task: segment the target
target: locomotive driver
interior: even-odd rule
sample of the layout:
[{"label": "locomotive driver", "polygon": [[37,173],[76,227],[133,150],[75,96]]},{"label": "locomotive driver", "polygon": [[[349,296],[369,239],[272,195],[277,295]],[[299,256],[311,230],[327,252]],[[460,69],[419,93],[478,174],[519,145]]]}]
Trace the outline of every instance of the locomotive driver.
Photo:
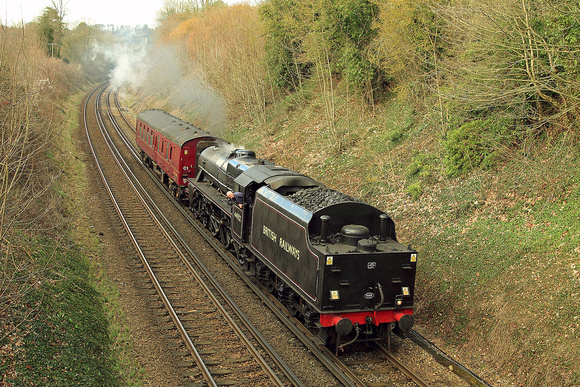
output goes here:
[{"label": "locomotive driver", "polygon": [[243,206],[243,194],[240,192],[236,192],[228,191],[226,194],[226,196],[230,199],[234,200],[238,205],[241,209]]}]

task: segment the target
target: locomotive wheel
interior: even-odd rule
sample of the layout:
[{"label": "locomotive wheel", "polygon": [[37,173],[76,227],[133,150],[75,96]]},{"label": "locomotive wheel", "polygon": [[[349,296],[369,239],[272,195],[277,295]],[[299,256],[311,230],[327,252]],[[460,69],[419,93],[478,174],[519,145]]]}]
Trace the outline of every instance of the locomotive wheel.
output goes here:
[{"label": "locomotive wheel", "polygon": [[245,249],[238,243],[237,242],[233,242],[233,247],[235,254],[236,257],[241,266],[246,270],[248,269],[248,265],[247,256],[245,253]]},{"label": "locomotive wheel", "polygon": [[235,241],[233,245],[235,256],[240,264],[243,265],[245,261],[245,259],[242,254],[241,246],[237,243]]},{"label": "locomotive wheel", "polygon": [[217,238],[220,234],[221,225],[219,219],[214,216],[215,215],[210,215],[209,218],[209,227],[208,227],[213,237]]},{"label": "locomotive wheel", "polygon": [[273,279],[274,275],[267,269],[269,274],[265,281],[264,283],[263,281],[263,286],[264,286],[266,290],[269,294],[273,294],[276,289],[276,288],[272,282],[273,282]]},{"label": "locomotive wheel", "polygon": [[194,192],[194,197],[192,201],[192,206],[191,204],[192,211],[196,217],[196,218],[201,219],[203,212],[203,200],[201,196],[198,192]]},{"label": "locomotive wheel", "polygon": [[231,231],[226,226],[222,226],[221,228],[220,235],[220,240],[224,247],[228,250],[232,249],[232,245],[233,239],[231,235]]},{"label": "locomotive wheel", "polygon": [[198,218],[202,224],[205,228],[208,228],[210,223],[210,210],[211,208],[209,203],[202,199],[200,206]]},{"label": "locomotive wheel", "polygon": [[285,306],[291,316],[295,317],[296,316],[300,313],[299,312],[297,308],[294,304],[295,303],[289,303],[291,304],[286,304]]}]

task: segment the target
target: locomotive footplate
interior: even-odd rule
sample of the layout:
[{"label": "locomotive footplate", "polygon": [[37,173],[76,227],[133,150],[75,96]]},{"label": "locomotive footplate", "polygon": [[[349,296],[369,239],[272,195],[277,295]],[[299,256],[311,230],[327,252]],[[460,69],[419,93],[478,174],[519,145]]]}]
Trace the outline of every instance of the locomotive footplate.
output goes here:
[{"label": "locomotive footplate", "polygon": [[207,183],[203,182],[198,182],[192,179],[187,179],[188,184],[201,192],[204,197],[208,199],[214,204],[219,207],[221,211],[231,217],[231,203],[229,199],[224,195],[217,191]]}]

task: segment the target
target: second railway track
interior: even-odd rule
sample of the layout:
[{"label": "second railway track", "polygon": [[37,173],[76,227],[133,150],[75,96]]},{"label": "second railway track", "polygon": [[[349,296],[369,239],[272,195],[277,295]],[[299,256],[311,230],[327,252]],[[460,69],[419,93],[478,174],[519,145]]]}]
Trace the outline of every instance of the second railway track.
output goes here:
[{"label": "second railway track", "polygon": [[[99,106],[103,89],[93,96],[94,116],[90,111],[88,98],[85,113],[87,135],[91,143],[102,142],[97,146],[91,145],[100,174],[121,222],[131,239],[141,265],[148,275],[149,285],[143,285],[144,291],[151,292],[150,304],[156,311],[160,331],[181,350],[176,351],[178,366],[184,368],[181,377],[184,383],[194,385],[248,384],[253,385],[301,385],[277,358],[275,352],[255,340],[260,334],[251,331],[252,327],[237,310],[226,310],[231,303],[224,299],[224,294],[212,287],[212,280],[197,272],[190,262],[196,258],[186,256],[188,252],[167,226],[162,217],[149,202],[146,195],[120,156],[106,130]],[[275,372],[270,364],[278,368]]]}]

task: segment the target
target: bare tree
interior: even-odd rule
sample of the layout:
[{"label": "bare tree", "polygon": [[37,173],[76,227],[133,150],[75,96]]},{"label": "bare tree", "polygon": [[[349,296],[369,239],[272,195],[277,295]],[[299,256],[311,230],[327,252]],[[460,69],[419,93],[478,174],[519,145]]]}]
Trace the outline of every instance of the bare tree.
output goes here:
[{"label": "bare tree", "polygon": [[492,109],[501,109],[511,114],[517,119],[539,127],[549,123],[561,122],[561,118],[577,110],[580,105],[580,84],[575,63],[580,47],[572,42],[580,37],[573,35],[575,20],[567,20],[568,15],[575,15],[578,6],[566,0],[548,2],[524,0],[486,0],[448,3],[432,3],[433,11],[446,23],[449,52],[446,59],[441,63],[446,79],[446,89],[442,94],[444,98],[459,102],[465,111],[480,111]]},{"label": "bare tree", "polygon": [[50,86],[50,81],[43,76],[41,70],[45,57],[34,38],[24,27],[0,30],[0,230],[0,313],[30,289],[38,280],[45,268],[37,268],[29,241],[38,238],[38,229],[51,227],[48,214],[52,207],[50,200],[45,200],[45,196],[57,174],[46,167],[44,153],[48,150],[52,140],[51,118],[43,113],[43,94]]},{"label": "bare tree", "polygon": [[64,23],[64,19],[67,13],[66,7],[69,1],[59,0],[52,0],[52,6],[56,11],[57,18],[55,21],[56,28],[55,39],[57,47],[57,57],[60,57],[60,53],[65,30],[66,30],[66,24]]}]

